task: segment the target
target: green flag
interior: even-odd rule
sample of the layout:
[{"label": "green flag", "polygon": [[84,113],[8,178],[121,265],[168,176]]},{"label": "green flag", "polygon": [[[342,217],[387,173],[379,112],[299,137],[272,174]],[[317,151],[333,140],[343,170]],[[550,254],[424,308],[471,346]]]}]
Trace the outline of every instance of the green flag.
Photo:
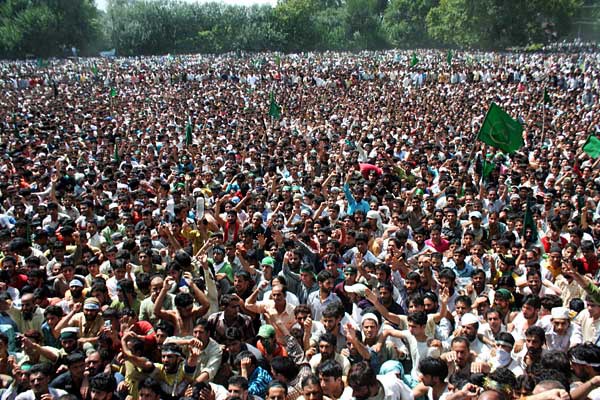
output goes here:
[{"label": "green flag", "polygon": [[117,95],[117,89],[113,87],[110,90],[110,97],[116,97]]},{"label": "green flag", "polygon": [[47,66],[47,63],[41,58],[37,58],[37,66],[38,68],[42,68]]},{"label": "green flag", "polygon": [[523,222],[523,227],[521,237],[527,237],[526,233],[529,228],[532,232],[530,237],[526,240],[533,243],[537,242],[539,237],[538,236],[537,227],[532,214],[531,210],[533,203],[530,198],[528,198],[526,208],[525,214]]},{"label": "green flag", "polygon": [[116,163],[120,163],[120,158],[118,150],[118,145],[116,142],[114,146],[113,161]]},{"label": "green flag", "polygon": [[96,65],[94,64],[91,68],[92,73],[96,76],[98,75],[98,69]]},{"label": "green flag", "polygon": [[275,64],[278,66],[280,66],[281,62],[281,57],[279,55],[275,55],[274,60]]},{"label": "green flag", "polygon": [[543,104],[551,106],[552,104],[550,96],[546,88],[544,88],[543,97]]},{"label": "green flag", "polygon": [[193,141],[192,132],[192,127],[191,120],[188,120],[188,122],[186,126],[185,145],[188,146],[190,146],[191,145]]},{"label": "green flag", "polygon": [[477,139],[489,145],[499,149],[507,153],[513,153],[524,145],[522,134],[523,128],[520,123],[513,119],[507,113],[494,103],[492,103],[483,123],[477,135]]},{"label": "green flag", "polygon": [[485,179],[490,176],[490,175],[495,168],[496,167],[495,163],[492,162],[485,159],[483,159],[482,164],[482,175],[484,179]]},{"label": "green flag", "polygon": [[269,115],[273,118],[278,120],[281,116],[281,108],[277,103],[275,99],[275,95],[272,91],[270,94],[270,100]]},{"label": "green flag", "polygon": [[413,67],[417,65],[419,63],[419,59],[417,57],[416,53],[413,53],[411,60],[410,66]]},{"label": "green flag", "polygon": [[590,135],[587,140],[583,147],[584,152],[588,154],[591,158],[596,158],[600,157],[600,139],[594,135]]},{"label": "green flag", "polygon": [[447,54],[446,60],[449,65],[453,64],[452,63],[453,53],[452,55],[452,50],[449,50]]}]

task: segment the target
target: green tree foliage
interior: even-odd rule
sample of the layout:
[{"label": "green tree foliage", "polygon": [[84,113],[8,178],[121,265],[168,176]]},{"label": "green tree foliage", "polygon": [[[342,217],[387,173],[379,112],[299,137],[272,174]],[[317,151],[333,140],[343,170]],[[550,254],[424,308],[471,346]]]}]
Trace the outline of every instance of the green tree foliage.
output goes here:
[{"label": "green tree foliage", "polygon": [[430,9],[438,5],[439,0],[392,0],[385,11],[383,22],[383,27],[391,43],[396,47],[418,47],[431,45],[432,43],[427,31],[426,21],[427,15]]},{"label": "green tree foliage", "polygon": [[427,28],[430,36],[444,44],[485,48],[505,48],[510,46],[523,45],[530,43],[551,41],[563,36],[570,30],[573,17],[581,5],[581,0],[514,0],[510,2],[503,0],[440,0],[439,5],[430,9],[427,18]]},{"label": "green tree foliage", "polygon": [[0,55],[6,57],[24,56],[29,55],[45,57],[51,55],[64,54],[73,47],[77,48],[81,54],[91,51],[96,39],[100,36],[98,20],[98,12],[92,0],[5,0],[0,3]]},{"label": "green tree foliage", "polygon": [[599,15],[586,11],[595,6],[600,0],[289,0],[279,0],[276,6],[238,6],[214,2],[195,3],[178,0],[109,0],[106,12],[96,10],[93,0],[0,0],[0,57],[46,56],[69,54],[71,47],[76,47],[80,54],[94,54],[97,50],[116,48],[119,55],[182,53],[215,53],[235,51],[270,51],[296,52],[316,50],[351,50],[443,46],[487,48],[503,48],[559,40],[580,29],[582,20],[591,27]]}]

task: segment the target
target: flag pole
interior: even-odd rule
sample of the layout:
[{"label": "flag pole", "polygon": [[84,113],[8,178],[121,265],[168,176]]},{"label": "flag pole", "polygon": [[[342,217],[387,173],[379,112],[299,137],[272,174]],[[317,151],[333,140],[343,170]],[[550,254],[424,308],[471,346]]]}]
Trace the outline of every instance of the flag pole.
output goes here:
[{"label": "flag pole", "polygon": [[543,113],[542,116],[542,127],[541,138],[541,142],[540,146],[543,146],[545,141],[545,121],[546,107],[544,95],[545,91],[545,88],[544,90],[542,100]]}]

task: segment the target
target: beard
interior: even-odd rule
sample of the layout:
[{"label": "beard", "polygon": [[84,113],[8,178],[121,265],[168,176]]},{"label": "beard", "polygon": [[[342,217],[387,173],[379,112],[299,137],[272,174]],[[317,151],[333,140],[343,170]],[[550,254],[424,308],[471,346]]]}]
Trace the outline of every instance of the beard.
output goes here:
[{"label": "beard", "polygon": [[23,319],[27,321],[31,321],[33,317],[33,311],[22,311]]}]

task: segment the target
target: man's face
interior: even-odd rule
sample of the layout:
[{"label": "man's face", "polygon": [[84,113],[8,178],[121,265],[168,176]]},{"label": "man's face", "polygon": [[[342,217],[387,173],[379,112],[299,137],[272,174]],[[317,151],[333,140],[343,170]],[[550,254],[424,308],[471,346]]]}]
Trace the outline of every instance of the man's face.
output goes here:
[{"label": "man's face", "polygon": [[483,290],[485,285],[485,275],[483,274],[476,274],[472,276],[473,285],[479,292]]},{"label": "man's face", "polygon": [[243,400],[247,400],[248,396],[248,391],[243,389],[242,387],[237,385],[231,384],[229,384],[228,388],[229,396],[232,397],[238,397]]},{"label": "man's face", "polygon": [[81,361],[81,362],[76,363],[69,366],[69,371],[73,377],[82,378],[86,367],[85,361]]},{"label": "man's face", "polygon": [[500,318],[500,315],[496,312],[489,312],[487,316],[487,321],[490,327],[493,332],[498,332],[501,326],[502,322]]},{"label": "man's face", "polygon": [[175,354],[162,354],[161,358],[162,362],[165,367],[166,372],[170,374],[175,373],[178,367],[179,363],[179,357]]},{"label": "man's face", "polygon": [[381,287],[380,289],[379,287],[379,296],[382,303],[386,304],[393,300],[392,297],[392,293],[389,289],[385,287]]},{"label": "man's face", "polygon": [[437,311],[437,306],[435,302],[428,298],[425,298],[424,301],[424,306],[425,312],[429,314]]},{"label": "man's face", "polygon": [[462,332],[463,336],[464,336],[472,342],[473,341],[477,338],[477,324],[468,324],[462,326]]},{"label": "man's face", "polygon": [[526,339],[526,345],[528,350],[541,350],[543,344],[541,340],[536,336],[527,336]]},{"label": "man's face", "polygon": [[21,301],[22,307],[22,312],[24,316],[31,316],[33,313],[35,309],[35,305],[33,295],[29,294],[23,296]]},{"label": "man's face", "polygon": [[553,318],[552,323],[554,330],[554,332],[558,335],[564,335],[566,334],[570,324],[568,320],[564,319],[554,319]]},{"label": "man's face", "polygon": [[98,315],[99,311],[98,310],[94,310],[86,309],[84,307],[84,316],[87,322],[91,322],[95,320]]},{"label": "man's face", "polygon": [[363,321],[362,325],[363,331],[364,334],[366,339],[373,339],[377,337],[378,331],[378,326],[376,322],[371,319],[366,319],[368,320]]},{"label": "man's face", "polygon": [[338,321],[333,317],[326,317],[322,316],[321,321],[327,333],[328,332],[332,332],[335,328],[337,324]]},{"label": "man's face", "polygon": [[234,286],[238,294],[242,294],[243,293],[247,290],[248,286],[248,283],[244,278],[237,276],[235,277],[234,278]]},{"label": "man's face", "polygon": [[452,280],[446,277],[443,277],[439,279],[439,282],[442,289],[453,289],[454,283]]},{"label": "man's face", "polygon": [[155,300],[158,296],[163,286],[163,279],[161,278],[154,278],[151,282],[150,286],[152,299]]},{"label": "man's face", "polygon": [[524,304],[522,307],[522,311],[523,315],[526,319],[531,319],[537,316],[537,311],[535,308],[528,304]]},{"label": "man's face", "polygon": [[333,345],[329,343],[324,341],[320,341],[319,344],[319,350],[321,354],[322,358],[322,360],[331,359],[334,357],[335,353],[335,349]]},{"label": "man's face", "polygon": [[458,316],[461,316],[470,311],[470,309],[467,305],[467,304],[461,301],[455,303],[455,310]]},{"label": "man's face", "polygon": [[425,325],[419,325],[413,322],[408,322],[408,329],[410,333],[414,336],[420,336],[424,334],[425,330]]},{"label": "man's face", "polygon": [[321,389],[322,387],[323,394],[329,397],[333,397],[339,389],[343,384],[341,378],[330,377],[326,377],[322,375],[319,375],[320,383]]},{"label": "man's face", "polygon": [[64,350],[68,353],[69,353],[73,351],[77,348],[77,340],[73,339],[63,339],[62,341],[61,339],[61,344]]},{"label": "man's face", "polygon": [[48,387],[49,379],[44,373],[38,372],[39,373],[34,373],[30,375],[29,380],[31,388],[38,399],[42,395],[48,393]]},{"label": "man's face", "polygon": [[324,293],[329,294],[333,289],[334,285],[334,281],[331,277],[331,279],[327,279],[324,281],[319,283],[320,290]]},{"label": "man's face", "polygon": [[456,361],[459,366],[462,367],[466,366],[467,363],[469,358],[469,351],[468,347],[465,343],[461,342],[457,342],[452,345],[452,349],[456,354]]},{"label": "man's face", "polygon": [[303,393],[304,399],[309,400],[322,400],[323,398],[323,391],[320,385],[319,384],[311,383],[303,387]]},{"label": "man's face", "polygon": [[267,395],[265,400],[285,400],[286,396],[285,389],[284,389],[280,387],[272,387],[268,390]]},{"label": "man's face", "polygon": [[[138,396],[139,400],[158,400],[160,399],[160,395],[154,392],[148,388],[142,388],[139,392]],[[244,397],[242,400],[246,400]]]},{"label": "man's face", "polygon": [[85,362],[85,371],[89,373],[90,376],[97,375],[95,374],[99,373],[102,366],[101,363],[101,358],[99,353],[98,352],[94,352],[87,356]]},{"label": "man's face", "polygon": [[91,396],[91,400],[108,400],[112,398],[112,393],[105,392],[100,390],[93,389],[92,388],[90,398]]},{"label": "man's face", "polygon": [[541,280],[539,275],[535,274],[536,275],[532,275],[527,278],[528,285],[533,294],[538,294],[541,288]]}]

